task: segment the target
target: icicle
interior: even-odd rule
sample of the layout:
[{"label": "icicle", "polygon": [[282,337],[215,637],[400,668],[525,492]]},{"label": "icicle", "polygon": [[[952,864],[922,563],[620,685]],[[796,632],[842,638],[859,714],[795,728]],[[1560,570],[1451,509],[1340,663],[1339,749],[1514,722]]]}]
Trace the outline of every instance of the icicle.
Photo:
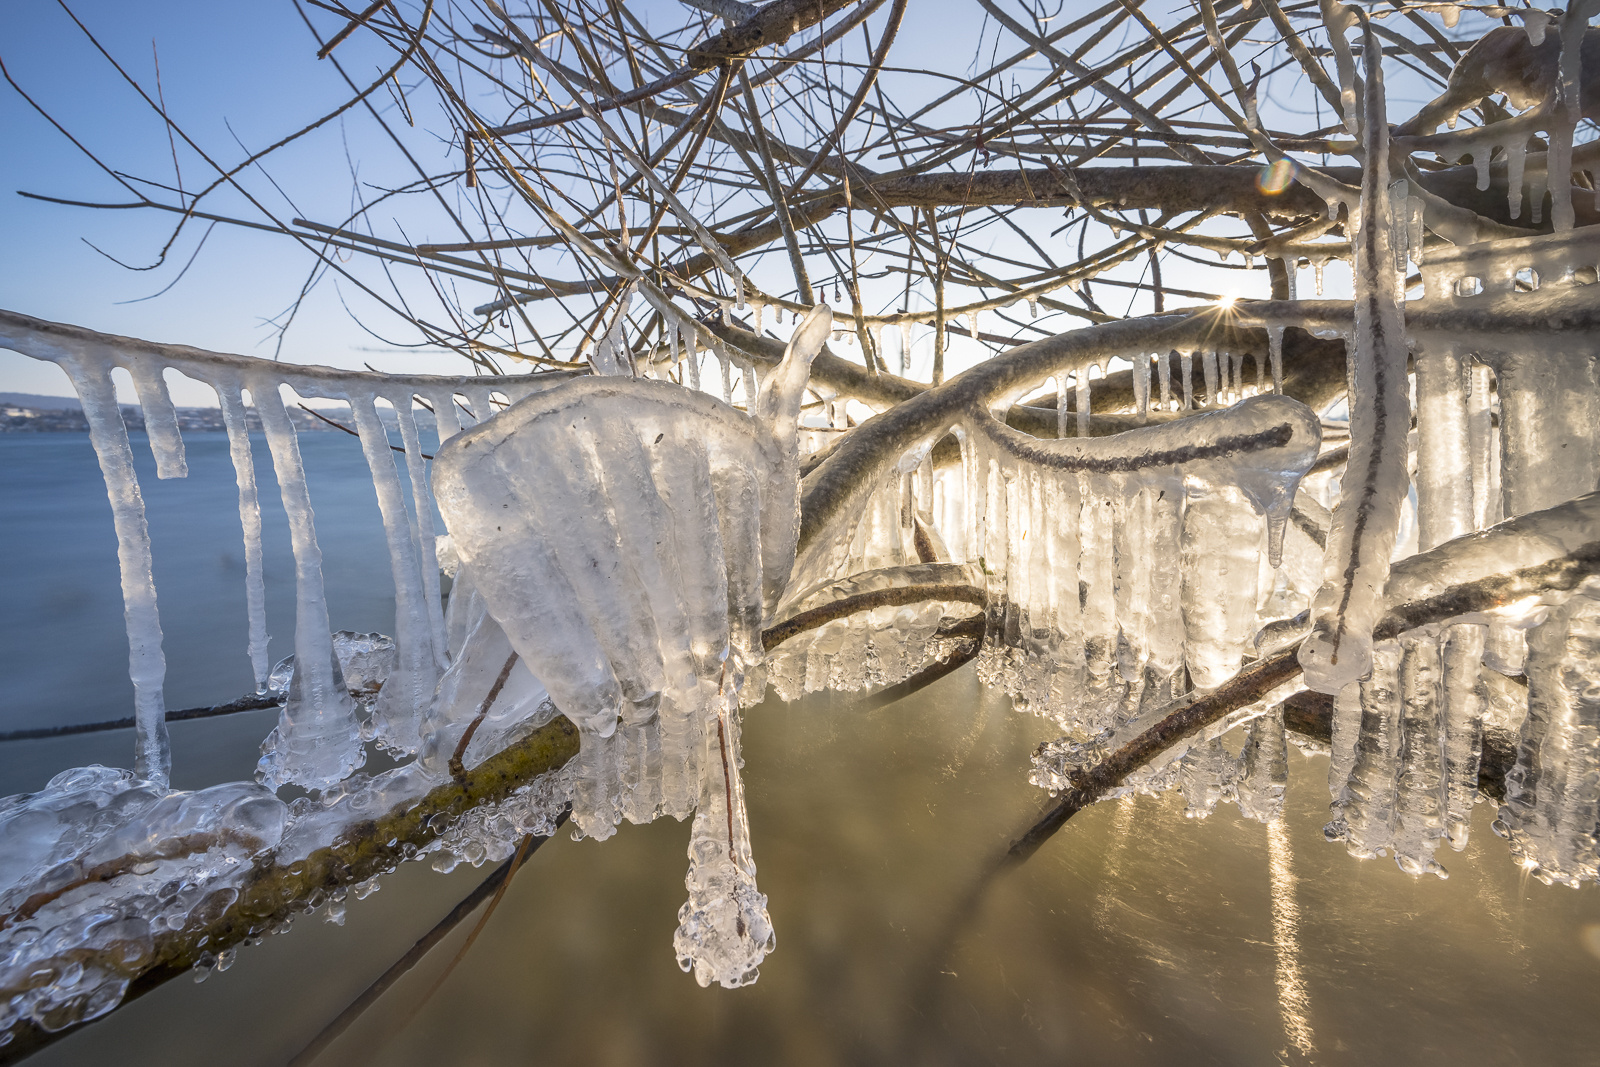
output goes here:
[{"label": "icicle", "polygon": [[93,445],[108,492],[117,540],[126,627],[129,643],[130,676],[135,690],[135,775],[165,787],[170,775],[170,749],[165,719],[164,685],[165,661],[153,576],[150,543],[143,501],[134,468],[132,452],[110,374],[110,363],[97,354],[74,352],[57,360],[71,379],[81,401]]},{"label": "icicle", "polygon": [[1058,373],[1055,378],[1057,396],[1056,397],[1057,438],[1067,438],[1067,428],[1068,422],[1067,385],[1065,373]]},{"label": "icicle", "polygon": [[389,439],[370,394],[352,395],[350,405],[377,496],[389,553],[396,605],[395,634],[398,662],[380,690],[372,719],[378,743],[397,754],[413,754],[422,741],[418,731],[423,714],[430,706],[438,675],[416,548]]},{"label": "icicle", "polygon": [[1397,760],[1395,827],[1393,850],[1397,865],[1408,874],[1448,876],[1432,856],[1445,833],[1444,776],[1441,729],[1439,640],[1437,627],[1427,627],[1402,635],[1400,739]]},{"label": "icicle", "polygon": [[401,433],[411,490],[411,533],[420,568],[436,666],[441,671],[448,665],[447,644],[441,602],[439,567],[434,519],[434,503],[414,414],[410,406],[411,396],[409,391],[394,404]]},{"label": "icicle", "polygon": [[[1585,347],[1549,343],[1514,347],[1498,366],[1503,499],[1505,515],[1514,516],[1548,508],[1593,490],[1600,478],[1600,391],[1593,354]],[[1552,448],[1552,441],[1561,441],[1561,447]]]},{"label": "icicle", "polygon": [[1235,675],[1254,630],[1263,527],[1251,504],[1240,490],[1230,485],[1190,485],[1183,517],[1182,554],[1182,609],[1185,631],[1185,656],[1195,688],[1216,687]]},{"label": "icicle", "polygon": [[1319,298],[1324,295],[1324,284],[1325,260],[1319,259],[1312,263],[1313,268],[1314,294]]},{"label": "icicle", "polygon": [[262,756],[256,772],[258,781],[272,790],[290,781],[310,789],[324,789],[344,779],[365,762],[354,701],[348,694],[334,654],[322,579],[321,556],[298,443],[275,380],[260,376],[248,382],[274,461],[284,509],[288,516],[296,564],[295,669],[278,725],[262,744]]},{"label": "icicle", "polygon": [[1362,717],[1351,774],[1339,800],[1348,829],[1347,848],[1352,855],[1365,858],[1381,855],[1390,844],[1393,832],[1396,761],[1399,738],[1399,674],[1401,651],[1397,642],[1387,641],[1374,646],[1371,657],[1372,677],[1360,682]]},{"label": "icicle", "polygon": [[[1560,18],[1559,104],[1548,127],[1550,135],[1545,172],[1547,177],[1561,175],[1561,180],[1548,183],[1552,204],[1551,220],[1554,231],[1559,233],[1571,230],[1576,220],[1571,198],[1572,149],[1577,126],[1583,115],[1584,74],[1582,53],[1590,21],[1600,8],[1593,0],[1569,5],[1567,10]],[[1535,207],[1542,207],[1542,192],[1535,195]]]},{"label": "icicle", "polygon": [[235,471],[239,497],[239,511],[246,566],[246,592],[249,635],[247,650],[259,695],[266,692],[270,666],[266,626],[262,542],[262,523],[254,464],[240,385],[235,379],[218,381],[216,388],[224,424],[228,433],[230,453]]},{"label": "icicle", "polygon": [[1180,359],[1183,390],[1183,397],[1182,410],[1193,410],[1193,357],[1192,352],[1182,352]]},{"label": "icicle", "polygon": [[1472,529],[1482,529],[1497,521],[1500,491],[1491,479],[1492,458],[1498,451],[1494,445],[1492,371],[1484,364],[1472,362],[1467,369],[1469,380],[1468,409],[1466,418],[1468,443],[1471,465]]},{"label": "icicle", "polygon": [[903,377],[908,374],[911,345],[911,323],[907,320],[900,320],[899,325],[900,340],[899,359],[899,374]]},{"label": "icicle", "polygon": [[1160,411],[1167,412],[1172,410],[1171,385],[1171,369],[1170,358],[1178,353],[1174,352],[1167,354],[1159,354],[1157,360],[1160,395]]},{"label": "icicle", "polygon": [[1269,326],[1267,331],[1268,335],[1271,370],[1273,386],[1273,392],[1278,395],[1283,395],[1283,346],[1284,328],[1280,326]]},{"label": "icicle", "polygon": [[979,338],[979,333],[978,312],[974,310],[968,314],[969,332],[970,338],[976,342]]},{"label": "icicle", "polygon": [[1138,421],[1141,425],[1147,422],[1149,413],[1151,360],[1149,353],[1138,353],[1133,358],[1133,383]]},{"label": "icicle", "polygon": [[490,418],[494,411],[490,390],[484,387],[474,386],[463,386],[461,390],[467,401],[475,425],[482,424]]},{"label": "icicle", "polygon": [[157,477],[162,480],[188,477],[188,473],[183,442],[178,425],[176,412],[160,365],[141,358],[134,358],[128,364],[144,416],[146,433],[156,462]]},{"label": "icicle", "polygon": [[1186,802],[1185,817],[1203,819],[1213,813],[1218,803],[1228,798],[1235,786],[1232,779],[1233,763],[1218,736],[1191,747],[1183,757],[1179,770],[1180,787]]},{"label": "icicle", "polygon": [[1460,852],[1467,845],[1472,811],[1478,796],[1479,766],[1486,693],[1479,674],[1485,639],[1485,627],[1477,624],[1459,624],[1446,628],[1441,646],[1441,694],[1444,735],[1443,750],[1446,807],[1445,830],[1452,849]]},{"label": "icicle", "polygon": [[742,363],[740,367],[745,401],[745,411],[753,415],[755,411],[758,393],[758,385],[754,365],[750,363]]},{"label": "icicle", "polygon": [[1030,298],[1028,301],[1030,319],[1037,319],[1039,312],[1039,304],[1037,298]]},{"label": "icicle", "polygon": [[705,717],[701,751],[702,783],[689,846],[690,867],[685,881],[690,896],[679,912],[680,925],[673,940],[681,969],[693,973],[701,987],[717,981],[727,989],[755,982],[758,964],[775,946],[775,935],[766,907],[766,897],[757,891],[739,763],[739,740],[737,699],[720,699],[712,714]]},{"label": "icicle", "polygon": [[1251,721],[1248,726],[1235,791],[1241,815],[1262,823],[1271,823],[1281,818],[1288,776],[1287,747],[1282,711],[1275,710]]},{"label": "icicle", "polygon": [[698,391],[702,389],[701,378],[701,357],[698,346],[698,330],[691,327],[685,336],[686,348],[689,371],[689,382],[690,388]]},{"label": "icicle", "polygon": [[461,431],[460,415],[454,390],[432,392],[429,396],[433,409],[439,442],[441,446]]},{"label": "icicle", "polygon": [[731,366],[731,361],[725,348],[719,345],[714,350],[720,369],[722,398],[724,402],[731,405],[732,401]]},{"label": "icicle", "polygon": [[[594,374],[600,376],[615,376],[626,373],[626,368],[615,345],[612,335],[608,333],[596,341],[587,358],[589,364]],[[474,402],[475,415],[478,411],[478,404]],[[479,416],[480,423],[484,416]]]},{"label": "icicle", "polygon": [[1362,727],[1362,706],[1359,682],[1350,682],[1335,696],[1331,726],[1331,748],[1328,783],[1331,798],[1330,809],[1332,820],[1324,829],[1324,837],[1330,842],[1344,840],[1348,834],[1348,826],[1344,817],[1344,791],[1355,761],[1357,743]]},{"label": "icicle", "polygon": [[[1111,685],[1117,650],[1117,627],[1115,593],[1115,538],[1117,494],[1103,475],[1079,475],[1079,495],[1081,500],[1079,578],[1082,588],[1082,618],[1089,692],[1082,695],[1085,711],[1104,716],[1103,696]],[[1104,723],[1092,722],[1086,726],[1091,730],[1100,728]],[[1095,707],[1097,694],[1101,695],[1101,707]]]},{"label": "icicle", "polygon": [[1411,261],[1420,267],[1425,259],[1425,202],[1417,197],[1410,197],[1406,202],[1405,226],[1406,234],[1406,243]]},{"label": "icicle", "polygon": [[1079,369],[1075,374],[1077,437],[1086,438],[1090,436],[1091,403],[1089,369],[1085,367]]},{"label": "icicle", "polygon": [[1346,477],[1327,541],[1323,582],[1312,603],[1312,631],[1298,653],[1310,688],[1334,694],[1347,682],[1367,674],[1372,631],[1383,610],[1383,591],[1407,493],[1408,436],[1410,421],[1403,314],[1395,296],[1393,239],[1387,211],[1381,209],[1388,190],[1389,148],[1379,44],[1369,24],[1365,34],[1366,78],[1363,115],[1366,166],[1362,177],[1362,216],[1354,241],[1354,321],[1349,356],[1351,450],[1347,468],[1361,477]]},{"label": "icicle", "polygon": [[757,301],[753,306],[753,321],[754,331],[757,336],[761,336],[763,331],[763,321],[766,308],[765,303]]},{"label": "icicle", "polygon": [[1575,886],[1600,874],[1600,859],[1596,853],[1596,826],[1600,819],[1600,774],[1595,773],[1595,753],[1600,747],[1600,616],[1600,579],[1590,576],[1563,606],[1559,606],[1529,632],[1528,711],[1515,767],[1506,775],[1506,797],[1494,829],[1506,837],[1525,868],[1542,881]]},{"label": "icicle", "polygon": [[1525,164],[1526,160],[1526,144],[1524,138],[1514,137],[1511,142],[1502,146],[1507,164],[1508,198],[1508,214],[1511,219],[1518,219],[1521,213]]},{"label": "icicle", "polygon": [[1471,451],[1468,438],[1467,413],[1467,378],[1461,358],[1450,343],[1430,339],[1418,345],[1414,358],[1416,381],[1418,437],[1417,456],[1417,492],[1420,533],[1419,548],[1425,551],[1475,528],[1472,512]]},{"label": "icicle", "polygon": [[1206,406],[1214,407],[1219,405],[1219,376],[1218,357],[1216,351],[1207,350],[1202,353],[1202,363],[1204,382],[1206,393]]}]

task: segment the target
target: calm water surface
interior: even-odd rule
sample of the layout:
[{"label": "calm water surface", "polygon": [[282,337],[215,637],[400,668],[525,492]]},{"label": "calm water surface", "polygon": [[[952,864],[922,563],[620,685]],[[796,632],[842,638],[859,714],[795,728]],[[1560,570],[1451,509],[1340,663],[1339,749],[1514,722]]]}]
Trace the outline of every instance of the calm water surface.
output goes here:
[{"label": "calm water surface", "polygon": [[[1326,759],[1293,755],[1285,823],[1271,831],[1225,807],[1203,823],[1185,819],[1177,796],[1106,803],[1081,814],[1022,869],[987,885],[973,908],[961,906],[987,864],[1036,813],[1042,797],[1024,782],[1029,751],[1050,732],[978,685],[969,667],[899,705],[870,712],[842,697],[766,704],[747,713],[745,770],[756,860],[779,939],[754,988],[702,990],[678,970],[669,944],[683,894],[687,826],[669,820],[622,830],[605,844],[557,837],[520,872],[469,954],[431,999],[423,998],[466,935],[465,926],[397,986],[318,1061],[327,1064],[1277,1064],[1600,1064],[1600,904],[1593,886],[1574,892],[1525,880],[1487,827],[1493,812],[1480,805],[1467,852],[1442,856],[1452,878],[1413,880],[1384,860],[1360,862],[1324,842]],[[131,707],[109,511],[88,441],[75,435],[0,436],[0,564],[9,608],[0,618],[0,728],[118,717]],[[282,1064],[487,873],[466,867],[446,877],[410,864],[349,910],[343,928],[307,917],[201,984],[175,981],[38,1056],[36,1064]],[[175,707],[223,700],[250,688],[234,489],[223,436],[193,436],[188,482],[145,480]],[[327,565],[335,626],[389,630],[393,598],[372,489],[355,439],[313,434],[302,437]],[[248,775],[272,711],[173,726],[175,781],[187,787]],[[0,746],[0,794],[31,789],[66,765],[127,762],[132,737],[124,732]],[[281,513],[268,515],[267,568],[274,656],[289,652],[293,575]],[[276,495],[263,462],[263,502]]]}]

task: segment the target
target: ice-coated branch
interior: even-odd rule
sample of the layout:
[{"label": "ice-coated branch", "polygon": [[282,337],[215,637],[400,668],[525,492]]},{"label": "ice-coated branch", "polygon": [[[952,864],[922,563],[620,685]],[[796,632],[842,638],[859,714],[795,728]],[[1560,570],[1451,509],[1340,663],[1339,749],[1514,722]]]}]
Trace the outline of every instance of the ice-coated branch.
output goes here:
[{"label": "ice-coated branch", "polygon": [[[1554,508],[1510,520],[1486,531],[1465,535],[1393,565],[1384,594],[1385,612],[1374,633],[1380,639],[1431,624],[1478,615],[1543,593],[1571,591],[1600,568],[1600,491]],[[1301,672],[1294,648],[1288,648],[1246,668],[1223,686],[1183,697],[1154,718],[1155,723],[1079,776],[1057,802],[1009,848],[1007,863],[1023,863],[1073,815],[1105,796],[1129,775],[1232,712],[1254,703]]]},{"label": "ice-coated branch", "polygon": [[[205,954],[214,955],[275,930],[328,894],[343,890],[387,872],[439,837],[460,813],[503,800],[524,784],[565,764],[578,752],[577,729],[560,715],[534,733],[470,769],[461,781],[446,780],[414,803],[403,805],[351,828],[336,841],[285,864],[270,853],[259,859],[239,886],[235,900],[219,899],[209,918],[201,908],[196,920],[178,930],[164,929],[155,935],[154,950],[128,990],[130,1000],[192,969]],[[50,1032],[25,1019],[5,1030],[8,1039],[0,1048],[0,1064],[11,1064],[74,1031],[76,1025]],[[8,999],[19,991],[0,988],[0,996]]]},{"label": "ice-coated branch", "polygon": [[802,494],[802,524],[798,550],[801,568],[810,553],[825,551],[839,523],[847,523],[860,513],[862,502],[903,457],[933,446],[973,409],[1002,411],[1028,390],[1055,376],[1086,371],[1116,356],[1226,346],[1229,320],[1224,312],[1209,310],[1195,313],[1152,316],[1097,325],[1019,346],[901,403],[844,437],[808,476]]},{"label": "ice-coated branch", "polygon": [[[1350,456],[1326,549],[1323,583],[1312,603],[1312,631],[1300,653],[1310,687],[1330,694],[1367,673],[1370,664],[1371,632],[1381,609],[1383,588],[1408,486],[1407,453],[1410,413],[1406,374],[1407,348],[1396,266],[1396,225],[1389,209],[1389,145],[1379,43],[1363,16],[1365,69],[1359,120],[1367,151],[1359,202],[1347,205],[1353,217],[1360,213],[1355,242],[1353,336],[1350,351]],[[1352,74],[1346,78],[1347,124],[1357,122]],[[1329,24],[1337,50],[1346,48],[1341,25]]]}]

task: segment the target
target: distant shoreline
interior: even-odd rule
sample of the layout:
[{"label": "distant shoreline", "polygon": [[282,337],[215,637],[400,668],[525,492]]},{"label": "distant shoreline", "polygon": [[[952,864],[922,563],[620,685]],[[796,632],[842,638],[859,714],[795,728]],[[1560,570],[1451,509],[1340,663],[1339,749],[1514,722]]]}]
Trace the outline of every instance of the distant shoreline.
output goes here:
[{"label": "distant shoreline", "polygon": [[[78,398],[0,392],[0,433],[88,432],[87,421]],[[226,431],[219,407],[183,407],[175,409],[179,430],[193,432]],[[336,432],[340,429],[298,407],[288,407],[287,412],[296,430],[302,432]],[[146,428],[142,409],[136,405],[120,405],[123,420],[129,432],[144,432]],[[347,403],[316,407],[319,414],[353,428]],[[434,432],[432,412],[417,409],[414,413],[420,432]],[[251,433],[262,429],[258,414],[253,408],[246,408],[246,424]],[[393,409],[380,407],[377,412],[387,428],[393,430],[397,421]]]}]

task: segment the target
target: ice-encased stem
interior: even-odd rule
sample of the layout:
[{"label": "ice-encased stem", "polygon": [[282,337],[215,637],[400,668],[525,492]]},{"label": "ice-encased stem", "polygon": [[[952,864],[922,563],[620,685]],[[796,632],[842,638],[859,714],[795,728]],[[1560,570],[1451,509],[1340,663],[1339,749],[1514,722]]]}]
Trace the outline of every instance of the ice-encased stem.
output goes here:
[{"label": "ice-encased stem", "polygon": [[261,514],[255,470],[241,388],[237,381],[221,381],[216,386],[222,415],[229,439],[230,454],[235,471],[239,498],[239,510],[246,567],[246,592],[249,638],[247,649],[255,680],[257,693],[266,693],[270,664],[266,626]]},{"label": "ice-encased stem", "polygon": [[133,455],[110,375],[111,363],[99,353],[75,352],[57,359],[70,378],[81,401],[93,445],[108,492],[117,540],[126,629],[129,642],[130,677],[134,686],[136,728],[134,770],[139,777],[165,785],[170,775],[170,747],[165,719],[164,687],[165,661],[153,573],[153,562],[144,505],[133,463]]},{"label": "ice-encased stem", "polygon": [[1410,419],[1403,315],[1398,302],[1392,224],[1388,209],[1389,149],[1379,43],[1369,24],[1365,24],[1366,74],[1361,121],[1365,152],[1358,225],[1354,246],[1354,327],[1348,350],[1350,389],[1350,455],[1325,554],[1324,580],[1312,603],[1312,630],[1299,652],[1309,688],[1331,694],[1367,673],[1371,662],[1372,631],[1383,611],[1383,592],[1408,486],[1408,439]]},{"label": "ice-encased stem", "polygon": [[690,865],[685,881],[690,896],[679,912],[680,923],[673,942],[681,969],[691,972],[702,987],[714,981],[728,989],[755,982],[758,965],[775,946],[775,935],[766,907],[766,897],[757,890],[742,780],[739,774],[740,752],[736,686],[730,685],[721,693],[711,686],[710,706],[701,717],[702,736],[700,748],[701,790],[691,830],[689,853]]},{"label": "ice-encased stem", "polygon": [[279,724],[265,742],[256,777],[270,789],[292,781],[309,789],[327,788],[346,777],[365,762],[355,704],[346,689],[334,655],[322,573],[322,557],[316,537],[313,513],[296,434],[285,410],[277,381],[262,375],[247,382],[270,449],[289,526],[296,567],[295,672]]}]

